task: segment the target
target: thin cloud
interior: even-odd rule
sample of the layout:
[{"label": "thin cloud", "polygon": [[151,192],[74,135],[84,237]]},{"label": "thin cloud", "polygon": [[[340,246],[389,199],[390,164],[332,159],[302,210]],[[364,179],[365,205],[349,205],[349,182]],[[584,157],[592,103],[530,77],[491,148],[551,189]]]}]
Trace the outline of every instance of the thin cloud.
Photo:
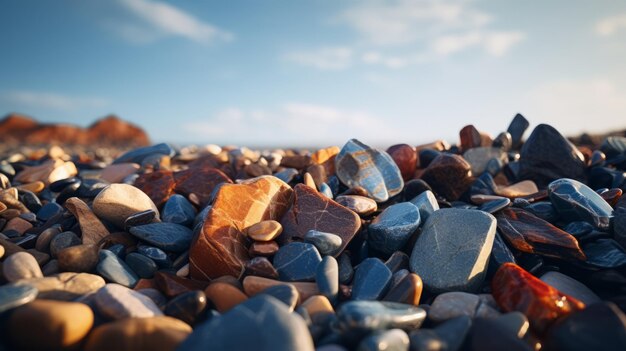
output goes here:
[{"label": "thin cloud", "polygon": [[614,34],[620,30],[626,29],[626,12],[625,14],[621,14],[605,18],[597,22],[595,29],[596,34],[603,36],[610,36]]},{"label": "thin cloud", "polygon": [[347,68],[352,64],[353,54],[353,50],[347,47],[324,47],[315,49],[296,51],[285,54],[285,60],[304,66],[312,67],[322,70],[341,70]]},{"label": "thin cloud", "polygon": [[110,103],[106,99],[95,97],[72,96],[49,92],[21,91],[9,91],[0,95],[3,101],[14,104],[20,107],[34,107],[64,111],[73,111],[85,108],[100,108],[108,106]]},{"label": "thin cloud", "polygon": [[446,56],[475,47],[480,47],[488,54],[492,56],[498,57],[502,56],[516,44],[525,38],[525,33],[518,31],[512,31],[508,32],[504,31],[485,32],[476,31],[458,35],[447,35],[438,37],[433,40],[432,47],[434,52],[441,56]]}]

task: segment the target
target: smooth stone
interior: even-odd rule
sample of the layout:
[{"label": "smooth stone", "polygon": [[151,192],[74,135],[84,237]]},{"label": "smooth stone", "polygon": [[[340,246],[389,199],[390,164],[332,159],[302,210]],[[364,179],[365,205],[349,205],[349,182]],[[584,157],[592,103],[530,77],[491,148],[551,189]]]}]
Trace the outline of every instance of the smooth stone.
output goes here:
[{"label": "smooth stone", "polygon": [[269,257],[274,255],[279,249],[279,244],[274,241],[263,242],[255,241],[250,246],[248,252],[250,256],[255,257],[261,256],[265,257]]},{"label": "smooth stone", "polygon": [[291,241],[295,241],[304,239],[308,232],[312,230],[338,235],[342,241],[341,245],[336,254],[342,252],[359,230],[361,226],[361,220],[357,214],[345,207],[340,205],[334,201],[323,196],[316,191],[302,184],[298,184],[294,188],[293,202],[290,208],[280,221],[284,229],[283,234],[276,239],[281,245]]},{"label": "smooth stone", "polygon": [[319,192],[329,199],[333,199],[334,197],[334,195],[330,186],[326,183],[322,183],[319,188]]},{"label": "smooth stone", "polygon": [[163,222],[179,224],[188,227],[193,223],[196,213],[196,211],[191,203],[183,196],[178,194],[173,194],[166,202],[163,208],[161,218]]},{"label": "smooth stone", "polygon": [[533,349],[530,345],[523,340],[518,338],[517,334],[510,331],[503,326],[495,319],[483,318],[474,319],[472,327],[468,336],[468,341],[472,350],[499,350],[522,351],[532,351]]},{"label": "smooth stone", "polygon": [[261,291],[259,294],[266,294],[271,296],[284,303],[288,307],[290,311],[294,310],[300,299],[300,295],[297,289],[291,284],[283,284],[279,285],[271,286]]},{"label": "smooth stone", "polygon": [[492,146],[495,147],[502,149],[504,151],[508,151],[512,148],[513,144],[513,142],[512,135],[508,132],[501,132],[501,133],[497,135],[495,139],[493,141]]},{"label": "smooth stone", "polygon": [[163,308],[168,301],[167,297],[164,296],[160,291],[155,288],[143,288],[139,289],[134,290],[150,298],[155,304],[161,308]]},{"label": "smooth stone", "polygon": [[393,329],[389,330],[376,332],[366,337],[360,342],[357,351],[408,351],[410,341],[406,332],[400,329]]},{"label": "smooth stone", "polygon": [[390,269],[392,273],[396,273],[400,270],[409,270],[409,256],[405,253],[401,251],[395,251],[384,264]]},{"label": "smooth stone", "polygon": [[374,200],[364,196],[354,195],[343,195],[335,197],[335,200],[337,203],[348,208],[356,213],[361,216],[367,216],[377,211],[378,205]]},{"label": "smooth stone", "polygon": [[540,187],[544,187],[549,183],[557,179],[566,177],[581,181],[586,179],[584,158],[578,149],[555,129],[551,126],[546,124],[539,124],[533,131],[522,147],[520,155],[518,176],[520,180],[532,180]]},{"label": "smooth stone", "polygon": [[94,329],[90,334],[86,342],[84,351],[106,351],[110,350],[123,351],[152,350],[174,351],[192,331],[192,328],[187,324],[175,318],[164,316],[144,318],[132,318],[115,321],[101,325]]},{"label": "smooth stone", "polygon": [[120,163],[116,164],[111,164],[107,166],[100,171],[99,178],[106,181],[110,183],[122,183],[125,178],[131,175],[136,173],[140,168],[139,164],[133,163]]},{"label": "smooth stone", "polygon": [[223,184],[232,183],[232,181],[224,172],[214,167],[218,165],[193,166],[190,164],[188,169],[172,173],[175,182],[175,186],[173,190],[177,193],[185,196],[198,207],[203,207],[212,201],[215,191]]},{"label": "smooth stone", "polygon": [[442,153],[433,160],[426,168],[422,174],[421,179],[427,182],[432,188],[434,192],[450,201],[458,200],[470,187],[473,181],[472,173],[470,164],[460,156],[451,154],[444,154]]},{"label": "smooth stone", "polygon": [[82,241],[75,233],[70,231],[66,231],[54,236],[50,242],[50,246],[49,246],[51,257],[57,257],[59,252],[64,249],[74,246],[81,245]]},{"label": "smooth stone", "polygon": [[110,234],[107,229],[91,210],[87,204],[77,197],[71,197],[65,201],[64,205],[74,216],[78,221],[81,229],[82,241],[83,244],[97,244],[104,238]]},{"label": "smooth stone", "polygon": [[331,233],[327,233],[316,230],[309,230],[306,234],[304,238],[304,242],[312,244],[316,247],[321,255],[335,255],[342,245],[342,240],[340,236]]},{"label": "smooth stone", "polygon": [[117,256],[123,259],[125,257],[126,253],[126,247],[122,244],[115,244],[110,246],[106,249],[112,252]]},{"label": "smooth stone", "polygon": [[459,133],[460,139],[460,148],[464,151],[473,148],[481,146],[481,135],[474,125],[466,125],[461,129]]},{"label": "smooth stone", "polygon": [[438,351],[447,350],[446,348],[447,346],[445,342],[435,331],[431,329],[422,328],[410,332],[410,346],[412,351]]},{"label": "smooth stone", "polygon": [[[197,327],[189,337],[176,350],[185,351],[205,350],[208,344],[212,350],[270,350],[274,351],[291,350],[313,351],[314,347],[312,338],[304,321],[297,314],[291,313],[285,305],[272,297],[267,295],[259,295],[244,302],[217,318],[213,318]],[[246,331],[246,337],[241,337],[241,330]]]},{"label": "smooth stone", "polygon": [[383,151],[375,150],[355,139],[350,139],[343,147],[335,159],[335,166],[337,175],[342,182],[350,188],[358,186],[366,189],[368,196],[378,202],[384,202],[401,192],[404,184],[400,170],[390,155]]},{"label": "smooth stone", "polygon": [[277,221],[271,220],[267,220],[254,224],[247,228],[246,232],[249,237],[254,240],[259,241],[271,241],[281,234],[283,229],[281,224]]},{"label": "smooth stone", "polygon": [[[432,191],[432,189],[424,180],[420,179],[413,179],[406,182],[403,191],[404,195],[404,199],[408,201],[408,200],[413,199],[422,193],[426,191]],[[426,167],[424,164],[422,167]]]},{"label": "smooth stone", "polygon": [[538,201],[523,207],[523,209],[544,220],[551,223],[555,223],[559,221],[560,217],[555,206],[551,202],[547,201]]},{"label": "smooth stone", "polygon": [[165,306],[163,310],[164,314],[178,319],[190,325],[194,325],[204,311],[207,305],[207,298],[203,291],[197,290],[181,294],[169,301]]},{"label": "smooth stone", "polygon": [[314,245],[306,243],[294,242],[281,247],[275,255],[273,260],[273,264],[279,274],[280,279],[284,281],[314,281],[318,264],[322,261],[321,257]]},{"label": "smooth stone", "polygon": [[34,288],[39,292],[38,298],[45,299],[69,301],[80,297],[86,295],[93,293],[105,285],[104,279],[98,275],[86,273],[63,272],[50,276],[41,278],[37,278],[19,281],[17,284]]},{"label": "smooth stone", "polygon": [[626,250],[619,245],[615,240],[609,239],[596,239],[598,240],[586,244],[583,248],[584,253],[587,259],[584,264],[594,267],[606,269],[626,266]]},{"label": "smooth stone", "polygon": [[133,252],[126,255],[125,259],[125,263],[141,278],[151,278],[155,275],[153,274],[159,269],[155,262],[151,259],[141,254]]},{"label": "smooth stone", "polygon": [[471,196],[480,195],[495,195],[498,187],[490,173],[483,173],[478,177],[474,179],[467,191],[468,194],[470,194],[470,200]]},{"label": "smooth stone", "polygon": [[604,140],[600,146],[600,150],[609,158],[613,158],[622,154],[626,153],[626,138],[622,136],[609,136]]},{"label": "smooth stone", "polygon": [[13,346],[20,350],[41,350],[74,349],[79,347],[81,343],[88,334],[94,322],[94,315],[89,306],[81,303],[46,300],[37,300],[15,309],[9,319],[9,337]]},{"label": "smooth stone", "polygon": [[168,268],[172,266],[172,261],[164,251],[156,247],[145,245],[138,245],[137,252],[153,260],[159,267],[164,268]]},{"label": "smooth stone", "polygon": [[354,269],[352,265],[350,257],[347,253],[344,253],[339,256],[338,260],[339,270],[339,280],[341,284],[349,284],[352,280],[354,273]]},{"label": "smooth stone", "polygon": [[24,285],[7,284],[0,286],[0,314],[4,312],[28,303],[36,299],[38,293],[37,289],[28,285]]},{"label": "smooth stone", "polygon": [[278,273],[270,261],[265,257],[255,257],[246,263],[245,270],[245,275],[250,275],[259,276],[271,279],[278,279],[279,275]]},{"label": "smooth stone", "polygon": [[334,305],[338,301],[339,287],[339,267],[336,259],[331,256],[325,256],[317,267],[316,274],[316,281],[320,294],[326,297]]},{"label": "smooth stone", "polygon": [[571,315],[561,320],[550,330],[545,342],[546,350],[622,350],[626,349],[626,316],[615,304],[608,302],[601,302],[589,306],[583,310],[572,313]]},{"label": "smooth stone", "polygon": [[285,168],[285,169],[281,171],[274,174],[274,176],[286,183],[290,183],[299,173],[297,169],[291,168]]},{"label": "smooth stone", "polygon": [[6,258],[2,263],[2,269],[4,278],[9,282],[15,282],[22,279],[39,278],[44,276],[37,261],[29,252],[18,252]]},{"label": "smooth stone", "polygon": [[403,178],[405,181],[413,178],[415,171],[417,167],[417,154],[416,149],[412,146],[405,144],[397,144],[388,148],[386,151],[397,165]]},{"label": "smooth stone", "polygon": [[124,224],[127,218],[135,213],[147,210],[154,210],[158,219],[159,213],[157,208],[150,198],[144,192],[133,186],[127,184],[117,183],[109,185],[105,188],[94,198],[92,206],[94,212],[99,218],[110,222],[119,228],[124,228]]},{"label": "smooth stone", "polygon": [[293,282],[289,283],[255,276],[248,276],[244,278],[243,283],[244,292],[249,296],[253,296],[261,292],[270,287],[283,285],[287,285],[295,287],[300,295],[300,299],[304,301],[310,297],[315,295],[319,295],[319,291],[316,283],[306,282]]},{"label": "smooth stone", "polygon": [[391,282],[392,274],[388,267],[380,260],[376,258],[367,258],[357,266],[353,280],[352,293],[352,300],[377,300],[383,297],[387,291]]},{"label": "smooth stone", "polygon": [[175,156],[175,150],[169,145],[165,143],[159,143],[151,146],[136,148],[125,153],[114,160],[112,164],[133,163],[141,164],[145,158],[154,155],[163,155],[171,157]]},{"label": "smooth stone", "polygon": [[162,270],[155,273],[154,281],[161,292],[169,298],[171,298],[186,292],[193,290],[202,290],[206,288],[208,283],[204,281],[200,281],[177,276],[171,271]]},{"label": "smooth stone", "polygon": [[141,211],[133,214],[126,218],[124,222],[124,229],[128,231],[132,227],[157,222],[160,220],[156,219],[157,214],[154,210],[150,209],[149,210]]},{"label": "smooth stone", "polygon": [[240,289],[240,288],[226,282],[221,282],[212,282],[204,291],[206,297],[215,307],[218,312],[223,313],[240,304],[248,298]]},{"label": "smooth stone", "polygon": [[127,318],[146,318],[164,315],[156,304],[147,296],[118,284],[107,284],[95,293],[95,302],[98,309],[102,314],[112,319],[117,320]]},{"label": "smooth stone", "polygon": [[429,216],[416,242],[411,255],[410,262],[411,271],[419,275],[427,289],[436,293],[451,291],[477,291],[481,286],[484,279],[496,231],[496,220],[492,215],[477,210],[455,209],[440,209]]},{"label": "smooth stone", "polygon": [[99,255],[99,262],[97,265],[96,269],[99,274],[109,281],[119,284],[126,287],[133,287],[139,279],[137,275],[127,264],[116,255],[110,251],[106,250],[100,250]]},{"label": "smooth stone", "polygon": [[498,195],[511,198],[526,196],[533,194],[538,192],[539,190],[534,182],[530,180],[525,180],[508,186],[502,187],[496,187],[495,191]]},{"label": "smooth stone", "polygon": [[42,206],[36,213],[37,219],[38,219],[45,222],[46,221],[56,216],[61,214],[63,211],[63,207],[56,203],[50,202]]},{"label": "smooth stone", "polygon": [[507,245],[502,238],[499,232],[496,232],[493,245],[489,263],[489,270],[494,272],[503,264],[507,262],[516,263],[515,257]]},{"label": "smooth stone", "polygon": [[420,213],[418,208],[410,202],[404,202],[389,206],[372,221],[368,229],[369,233],[368,239],[370,247],[386,255],[390,255],[394,252],[400,250],[406,245],[412,234],[416,231],[420,224]]},{"label": "smooth stone", "polygon": [[428,218],[431,214],[439,209],[439,205],[433,193],[429,190],[426,190],[421,193],[409,201],[419,209],[420,219],[420,223],[425,223]]},{"label": "smooth stone", "polygon": [[452,351],[460,350],[465,340],[467,335],[471,329],[472,323],[472,319],[467,316],[461,316],[447,320],[434,328],[434,331],[445,345],[445,350]]},{"label": "smooth stone", "polygon": [[419,328],[422,324],[426,317],[426,312],[421,308],[405,304],[390,302],[368,301],[352,301],[342,304],[337,311],[337,328],[342,331],[347,331],[351,330],[360,331],[371,331],[396,328],[407,330]]},{"label": "smooth stone", "polygon": [[569,295],[588,305],[603,301],[595,293],[582,283],[566,275],[555,271],[551,271],[544,274],[540,277],[541,280],[565,294]]},{"label": "smooth stone", "polygon": [[512,144],[513,148],[517,148],[520,144],[524,133],[530,124],[528,120],[522,115],[518,113],[513,119],[509,125],[507,129],[507,133],[511,135]]},{"label": "smooth stone", "polygon": [[519,338],[523,338],[526,334],[529,328],[529,322],[526,316],[520,312],[512,312],[501,315],[496,320],[499,325],[513,333]]},{"label": "smooth stone", "polygon": [[237,184],[223,184],[218,190],[212,205],[199,231],[192,242],[189,254],[190,274],[192,278],[206,280],[224,275],[232,275],[238,277],[244,272],[245,264],[249,259],[247,240],[244,230],[254,224],[264,220],[279,220],[289,207],[293,191],[290,186],[274,176],[263,176],[247,180]]},{"label": "smooth stone", "polygon": [[592,223],[597,227],[604,230],[608,230],[610,225],[610,221],[612,217],[613,209],[603,198],[590,188],[584,184],[574,180],[565,178],[556,180],[548,185],[548,192],[551,200],[561,217],[569,221],[583,220]]},{"label": "smooth stone", "polygon": [[130,229],[130,233],[136,237],[144,241],[165,251],[180,253],[188,249],[192,240],[193,232],[185,226],[173,223],[159,222],[161,223],[153,223],[132,227]]},{"label": "smooth stone", "polygon": [[500,160],[503,164],[508,161],[506,153],[499,148],[489,147],[474,147],[464,152],[463,157],[471,166],[472,174],[477,175],[481,174],[487,170],[488,163],[493,159]]},{"label": "smooth stone", "polygon": [[478,295],[461,292],[449,292],[438,295],[433,302],[428,312],[428,318],[436,322],[441,322],[461,316],[474,317],[480,303]]},{"label": "smooth stone", "polygon": [[487,202],[478,207],[479,210],[492,214],[497,212],[509,206],[511,203],[510,199],[506,198],[496,200]]},{"label": "smooth stone", "polygon": [[67,272],[91,272],[96,266],[99,259],[98,246],[91,244],[84,244],[73,246],[60,250],[57,254],[57,258],[59,270]]},{"label": "smooth stone", "polygon": [[401,303],[418,306],[419,304],[423,288],[423,284],[421,279],[417,274],[407,272],[407,273],[396,285],[392,286],[388,293],[384,297],[383,301],[388,301]]}]

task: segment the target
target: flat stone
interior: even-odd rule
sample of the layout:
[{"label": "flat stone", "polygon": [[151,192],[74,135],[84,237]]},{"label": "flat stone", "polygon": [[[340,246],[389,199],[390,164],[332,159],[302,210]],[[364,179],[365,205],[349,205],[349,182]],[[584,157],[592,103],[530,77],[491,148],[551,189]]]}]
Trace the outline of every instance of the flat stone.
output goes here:
[{"label": "flat stone", "polygon": [[275,255],[273,260],[273,264],[279,274],[280,279],[284,281],[314,281],[318,264],[322,261],[321,257],[314,245],[306,243],[294,242],[281,247]]},{"label": "flat stone", "polygon": [[420,216],[420,223],[425,223],[428,217],[434,212],[439,209],[439,205],[433,193],[429,190],[425,190],[415,197],[409,201],[418,208]]},{"label": "flat stone", "polygon": [[392,273],[382,261],[376,258],[367,258],[357,266],[354,277],[352,289],[352,300],[377,300],[383,297],[387,291],[391,283]]},{"label": "flat stone", "polygon": [[[314,351],[313,342],[305,322],[297,314],[291,313],[285,305],[272,297],[267,295],[259,295],[244,302],[217,318],[213,318],[197,327],[189,337],[179,346],[178,350],[185,351],[205,350],[207,345],[211,345],[211,350],[270,350],[274,351],[291,350]],[[241,330],[246,330],[246,337],[241,337]]]},{"label": "flat stone", "polygon": [[522,147],[520,155],[518,178],[522,180],[532,180],[540,187],[544,187],[549,183],[557,179],[567,177],[581,181],[586,179],[584,158],[580,151],[556,130],[552,126],[545,124],[539,124],[533,131]]},{"label": "flat stone", "polygon": [[284,244],[293,240],[304,239],[309,230],[315,230],[321,232],[336,234],[341,238],[342,242],[341,247],[337,250],[337,254],[344,250],[348,244],[359,230],[361,226],[361,220],[357,214],[347,208],[340,205],[334,201],[325,197],[318,192],[302,184],[298,184],[294,188],[293,204],[280,221],[284,229],[283,234],[277,237],[279,244]]},{"label": "flat stone", "polygon": [[193,223],[196,213],[196,212],[192,204],[183,196],[178,194],[174,194],[168,199],[163,208],[162,215],[162,221],[164,222],[177,224],[188,227]]},{"label": "flat stone", "polygon": [[192,290],[204,290],[207,286],[207,282],[184,278],[169,272],[163,271],[159,271],[155,273],[155,279],[156,285],[161,292],[169,298],[174,297]]},{"label": "flat stone", "polygon": [[4,312],[28,303],[36,299],[38,292],[34,287],[26,285],[5,284],[5,285],[0,286],[0,313]]},{"label": "flat stone", "polygon": [[65,201],[64,206],[75,216],[79,223],[82,235],[81,239],[83,244],[98,244],[102,239],[110,234],[110,233],[107,229],[96,216],[85,202],[76,197],[71,197]]},{"label": "flat stone", "polygon": [[395,285],[393,286],[385,296],[383,300],[386,301],[402,303],[416,306],[419,305],[421,296],[422,295],[423,285],[421,278],[417,274],[409,273]]},{"label": "flat stone", "polygon": [[536,184],[531,180],[524,180],[508,186],[502,187],[496,187],[495,191],[498,195],[511,198],[527,196],[537,193],[539,190]]},{"label": "flat stone", "polygon": [[100,171],[99,177],[104,180],[110,183],[122,183],[124,179],[130,175],[135,174],[140,168],[139,164],[133,163],[120,163],[108,165]]},{"label": "flat stone", "polygon": [[270,241],[264,242],[254,241],[250,246],[248,252],[249,252],[249,256],[254,257],[259,257],[257,256],[265,257],[269,257],[274,255],[279,249],[279,245],[274,241]]},{"label": "flat stone", "polygon": [[496,319],[497,323],[505,329],[515,334],[519,338],[523,338],[526,334],[528,330],[530,325],[528,319],[525,315],[520,312],[515,312],[506,313],[502,315]]},{"label": "flat stone", "polygon": [[370,247],[386,255],[390,255],[394,252],[400,250],[406,245],[412,234],[416,231],[420,224],[420,213],[418,208],[410,202],[404,202],[389,206],[371,222],[369,229],[369,236],[368,238]]},{"label": "flat stone", "polygon": [[133,186],[119,183],[120,184],[112,184],[103,189],[95,198],[92,205],[93,211],[99,218],[110,222],[119,228],[124,228],[124,223],[127,218],[135,213],[147,210],[152,210],[156,212],[158,217],[158,210],[153,202],[144,192]]},{"label": "flat stone", "polygon": [[156,304],[148,297],[140,293],[127,288],[118,284],[107,284],[95,293],[95,302],[98,309],[101,313],[110,318],[117,320],[127,318],[146,318],[164,315]]},{"label": "flat stone", "polygon": [[608,230],[610,225],[610,221],[612,217],[613,209],[600,195],[584,184],[575,180],[564,178],[551,182],[548,187],[548,191],[550,198],[556,209],[562,218],[568,221],[572,221],[583,220],[591,223],[601,230]]},{"label": "flat stone", "polygon": [[478,295],[461,292],[449,292],[438,295],[433,302],[428,312],[428,317],[435,322],[441,322],[461,316],[474,317],[480,303]]},{"label": "flat stone", "polygon": [[406,332],[401,329],[391,329],[389,330],[376,332],[364,338],[360,343],[358,347],[358,351],[377,351],[381,350],[392,351],[408,351],[410,342],[409,337]]},{"label": "flat stone", "polygon": [[208,300],[214,305],[218,312],[223,313],[240,304],[248,298],[240,289],[228,283],[222,282],[212,282],[204,291],[204,292]]},{"label": "flat stone", "polygon": [[516,115],[508,126],[507,131],[511,136],[512,141],[512,145],[515,149],[520,145],[524,133],[530,124],[524,116],[520,114],[516,114]]},{"label": "flat stone", "polygon": [[278,273],[269,260],[265,257],[254,257],[246,263],[245,268],[245,275],[250,275],[259,276],[271,279],[278,279],[279,276]]},{"label": "flat stone", "polygon": [[199,320],[207,305],[207,299],[205,293],[202,291],[197,290],[195,291],[191,291],[177,296],[168,302],[163,309],[165,315],[173,317],[183,321],[190,325],[194,325],[198,319]]},{"label": "flat stone", "polygon": [[413,178],[415,171],[417,167],[417,153],[415,148],[409,145],[405,144],[398,144],[390,147],[385,151],[389,154],[400,170],[402,177],[405,181]]},{"label": "flat stone", "polygon": [[335,255],[342,246],[343,241],[340,236],[331,233],[327,233],[316,230],[309,230],[304,237],[304,241],[308,243],[313,244],[318,250],[321,255]]},{"label": "flat stone", "polygon": [[350,188],[358,186],[363,187],[371,198],[378,202],[384,202],[401,192],[404,184],[400,170],[390,155],[383,151],[375,150],[355,139],[351,139],[344,146],[336,157],[335,164],[337,175],[342,183],[346,184]]},{"label": "flat stone", "polygon": [[501,160],[502,164],[507,163],[508,159],[507,154],[499,148],[489,147],[474,147],[464,152],[463,157],[471,166],[472,174],[479,175],[486,171],[488,163],[493,159]]},{"label": "flat stone", "polygon": [[253,224],[269,219],[278,220],[288,208],[292,190],[287,184],[275,177],[269,176],[263,176],[245,181],[239,184],[224,184],[219,189],[202,227],[192,243],[189,256],[190,266],[190,273],[193,278],[206,280],[224,275],[240,276],[249,257],[246,243],[247,238],[243,231]]},{"label": "flat stone", "polygon": [[89,306],[81,303],[44,300],[37,300],[16,308],[10,316],[8,335],[13,346],[20,350],[41,350],[70,349],[77,348],[88,334],[94,322],[94,315]]},{"label": "flat stone", "polygon": [[253,296],[261,292],[270,287],[282,285],[286,285],[293,286],[298,292],[301,300],[305,300],[314,295],[319,295],[320,293],[316,283],[308,282],[292,282],[288,283],[277,280],[254,276],[247,276],[243,281],[244,292],[249,296]]},{"label": "flat stone", "polygon": [[469,189],[473,181],[472,173],[470,164],[460,156],[451,154],[439,154],[426,168],[422,174],[421,179],[427,182],[432,188],[435,193],[446,198],[447,200],[452,201],[459,199],[460,196]]},{"label": "flat stone", "polygon": [[511,203],[510,199],[506,198],[496,200],[487,202],[481,205],[478,209],[485,212],[492,214],[493,214],[509,206]]},{"label": "flat stone", "polygon": [[395,251],[384,264],[390,269],[392,273],[396,273],[400,270],[409,270],[409,262],[410,258],[407,254],[401,251]]},{"label": "flat stone", "polygon": [[192,327],[178,319],[165,316],[159,316],[147,318],[132,318],[115,321],[103,324],[95,328],[89,335],[84,348],[85,351],[106,351],[110,350],[123,351],[148,350],[175,350],[192,331]]},{"label": "flat stone", "polygon": [[89,272],[93,270],[99,261],[98,246],[91,244],[84,244],[73,246],[60,250],[57,254],[57,258],[59,270],[67,272]]},{"label": "flat stone", "polygon": [[406,330],[418,329],[422,324],[426,317],[426,312],[421,308],[409,305],[391,302],[367,301],[351,301],[343,304],[337,311],[337,328],[342,331],[347,331],[351,330],[360,331],[371,331],[398,328]]},{"label": "flat stone", "polygon": [[158,268],[155,262],[149,258],[141,254],[133,252],[126,255],[125,259],[125,263],[141,278],[153,278],[154,274],[158,269]]},{"label": "flat stone", "polygon": [[498,323],[498,321],[494,319],[484,318],[476,318],[473,323],[468,339],[470,345],[472,350],[499,350],[522,351],[532,351],[533,349],[528,343],[517,337],[517,335]]},{"label": "flat stone", "polygon": [[159,267],[164,268],[168,268],[172,266],[172,261],[164,251],[156,247],[145,245],[137,245],[137,252],[153,260]]},{"label": "flat stone", "polygon": [[158,223],[153,223],[132,227],[130,229],[130,233],[136,237],[150,244],[166,251],[179,253],[188,250],[194,233],[187,227],[173,223],[160,222]]},{"label": "flat stone", "polygon": [[151,146],[136,148],[125,153],[113,161],[113,164],[129,163],[134,163],[141,164],[145,158],[149,157],[153,155],[163,155],[171,157],[175,155],[175,150],[169,145],[165,143],[159,143]]},{"label": "flat stone", "polygon": [[316,281],[320,294],[326,297],[334,305],[338,301],[339,287],[339,269],[337,261],[333,256],[325,256],[317,267],[316,274]]},{"label": "flat stone", "polygon": [[198,201],[198,206],[203,207],[209,203],[212,198],[213,191],[222,184],[231,184],[232,180],[225,173],[218,169],[205,165],[203,166],[193,167],[190,164],[190,168],[179,172],[174,172],[173,176],[175,181],[175,186],[173,190],[180,194],[190,197],[192,193]]},{"label": "flat stone", "polygon": [[600,302],[602,301],[595,293],[582,283],[566,275],[555,271],[551,271],[544,274],[540,277],[542,281],[565,294],[569,295],[577,299],[587,305],[589,305]]},{"label": "flat stone", "polygon": [[22,279],[39,278],[44,276],[35,258],[29,252],[18,252],[8,257],[3,261],[2,266],[3,275],[6,280],[10,282],[15,282]]},{"label": "flat stone", "polygon": [[377,211],[377,204],[374,200],[364,196],[354,195],[343,195],[335,197],[335,201],[339,204],[351,210],[361,216],[367,216]]},{"label": "flat stone", "polygon": [[17,284],[34,288],[39,292],[38,298],[45,299],[69,301],[85,295],[93,293],[105,285],[104,279],[98,275],[86,273],[63,272],[47,277],[24,280],[19,281]]},{"label": "flat stone", "polygon": [[609,239],[599,239],[588,243],[582,248],[587,259],[585,262],[586,265],[596,268],[604,268],[602,269],[616,268],[626,266],[626,250],[619,245],[615,240]]},{"label": "flat stone", "polygon": [[247,228],[246,232],[249,237],[254,240],[261,241],[269,241],[273,240],[282,233],[283,228],[281,224],[274,220],[267,220],[254,224]]},{"label": "flat stone", "polygon": [[99,262],[96,268],[98,273],[109,281],[128,287],[134,287],[139,279],[135,272],[122,260],[115,254],[108,250],[100,250],[99,255]]},{"label": "flat stone", "polygon": [[410,262],[411,271],[419,275],[428,290],[437,293],[449,291],[477,291],[482,285],[486,272],[496,230],[496,221],[494,217],[482,211],[461,209],[440,209],[429,216],[416,242],[411,255]]}]

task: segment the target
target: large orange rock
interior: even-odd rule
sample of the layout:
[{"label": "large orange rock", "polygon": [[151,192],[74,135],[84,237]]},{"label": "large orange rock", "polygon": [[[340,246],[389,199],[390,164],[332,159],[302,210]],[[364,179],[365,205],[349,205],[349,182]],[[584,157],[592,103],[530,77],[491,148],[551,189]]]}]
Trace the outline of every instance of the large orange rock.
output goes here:
[{"label": "large orange rock", "polygon": [[244,229],[263,220],[279,220],[290,205],[292,190],[286,183],[273,176],[262,176],[247,180],[239,184],[225,184],[219,189],[211,209],[207,215],[202,228],[192,243],[189,256],[191,278],[206,280],[226,275],[240,276],[243,272],[245,262],[249,259],[247,247],[249,243]]}]

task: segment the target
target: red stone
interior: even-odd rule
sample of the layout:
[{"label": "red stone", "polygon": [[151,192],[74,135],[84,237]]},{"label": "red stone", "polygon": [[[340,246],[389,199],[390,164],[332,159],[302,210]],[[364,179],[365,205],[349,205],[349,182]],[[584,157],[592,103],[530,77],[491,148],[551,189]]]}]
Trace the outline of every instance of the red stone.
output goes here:
[{"label": "red stone", "polygon": [[500,211],[496,214],[498,228],[500,232],[509,243],[519,251],[553,257],[566,259],[585,260],[585,255],[580,248],[576,238],[546,221],[522,209],[516,208],[507,208]]},{"label": "red stone", "polygon": [[239,184],[223,184],[219,189],[212,206],[204,222],[202,229],[192,242],[189,255],[190,271],[191,277],[195,279],[209,280],[224,275],[241,276],[246,262],[249,258],[248,251],[248,240],[245,230],[250,226],[264,220],[279,220],[290,205],[292,190],[286,183],[273,176],[264,176],[244,181]]},{"label": "red stone", "polygon": [[254,257],[260,256],[267,257],[272,256],[279,250],[279,246],[276,241],[271,240],[273,241],[263,242],[256,241],[251,244],[249,248],[249,256]]},{"label": "red stone", "polygon": [[467,125],[460,130],[459,135],[460,135],[461,149],[464,151],[468,150],[468,149],[481,146],[482,138],[480,132],[472,125]]},{"label": "red stone", "polygon": [[171,273],[163,272],[160,271],[155,273],[154,278],[157,287],[163,294],[169,298],[171,298],[186,292],[194,290],[203,290],[208,284],[207,282],[184,278]]},{"label": "red stone", "polygon": [[527,316],[533,328],[540,334],[546,331],[549,326],[558,319],[571,313],[586,308],[583,303],[572,297],[564,294],[534,276],[515,264],[511,263],[504,263],[498,270],[492,280],[492,293],[499,307],[506,312],[518,311]]},{"label": "red stone", "polygon": [[283,232],[276,240],[281,244],[292,241],[296,238],[301,241],[310,229],[336,234],[342,238],[342,244],[336,255],[339,255],[361,227],[361,221],[358,215],[349,209],[324,196],[317,191],[303,184],[297,184],[294,188],[294,198],[293,203],[289,211],[285,214],[281,220],[283,228]]},{"label": "red stone", "polygon": [[168,170],[160,170],[154,172],[141,174],[135,181],[134,186],[138,188],[148,195],[158,208],[164,205],[167,200],[174,194],[175,180],[172,172]]},{"label": "red stone", "polygon": [[391,156],[394,161],[399,168],[402,176],[405,181],[412,179],[413,176],[417,167],[417,153],[415,149],[409,145],[405,144],[398,144],[392,146],[387,149],[387,153]]},{"label": "red stone", "polygon": [[442,153],[433,160],[424,171],[421,177],[422,180],[426,181],[437,194],[444,197],[450,201],[457,200],[464,192],[468,190],[474,180],[472,176],[470,164],[460,156],[451,154]]},{"label": "red stone", "polygon": [[613,188],[599,195],[612,206],[613,206],[614,208],[618,201],[621,197],[623,192],[622,189],[618,188]]},{"label": "red stone", "polygon": [[220,170],[214,168],[210,168],[205,166],[206,167],[196,167],[174,173],[175,186],[174,191],[182,195],[187,196],[193,193],[197,196],[202,208],[208,203],[211,195],[215,187],[223,183],[232,183],[232,180]]}]

